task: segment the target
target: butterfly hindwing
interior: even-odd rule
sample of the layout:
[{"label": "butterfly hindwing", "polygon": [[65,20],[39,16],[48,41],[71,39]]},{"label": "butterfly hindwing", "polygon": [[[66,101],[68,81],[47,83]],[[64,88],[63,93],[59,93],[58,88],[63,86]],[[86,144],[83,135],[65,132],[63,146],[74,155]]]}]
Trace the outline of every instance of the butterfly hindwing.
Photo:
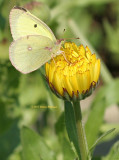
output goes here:
[{"label": "butterfly hindwing", "polygon": [[31,35],[27,36],[20,38],[12,43],[10,47],[10,52],[9,50],[10,55],[10,59],[14,67],[21,72],[25,74],[33,71],[37,69],[43,65],[45,63],[51,59],[51,51],[47,48],[53,48],[54,46],[54,44],[48,37],[36,35]]}]

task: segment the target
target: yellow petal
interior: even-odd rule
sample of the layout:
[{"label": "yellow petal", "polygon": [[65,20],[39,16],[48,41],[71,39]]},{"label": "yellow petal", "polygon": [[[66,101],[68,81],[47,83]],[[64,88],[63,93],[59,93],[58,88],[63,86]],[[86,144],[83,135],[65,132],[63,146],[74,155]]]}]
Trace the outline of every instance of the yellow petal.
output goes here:
[{"label": "yellow petal", "polygon": [[69,81],[69,76],[63,76],[64,89],[65,87],[70,96],[72,96],[72,92],[73,90],[71,85]]},{"label": "yellow petal", "polygon": [[49,69],[49,82],[53,83],[52,82],[53,78],[55,70],[56,70],[55,65],[56,64],[51,63]]},{"label": "yellow petal", "polygon": [[62,84],[63,80],[62,82],[62,78],[61,74],[58,73],[58,71],[55,71],[54,74],[52,81],[52,83],[55,88],[59,94],[63,96],[63,88]]},{"label": "yellow petal", "polygon": [[100,59],[97,59],[96,64],[95,62],[94,73],[94,81],[97,82],[99,78],[100,70]]},{"label": "yellow petal", "polygon": [[79,47],[79,53],[84,56],[85,56],[85,51],[86,53],[84,46],[81,44]]},{"label": "yellow petal", "polygon": [[89,61],[91,57],[91,52],[89,48],[88,47],[87,45],[86,48],[86,56]]},{"label": "yellow petal", "polygon": [[74,91],[75,95],[77,95],[77,91],[79,91],[77,77],[75,76],[70,76],[69,79],[70,83],[72,87],[72,91]]},{"label": "yellow petal", "polygon": [[46,77],[49,77],[49,69],[50,65],[47,63],[46,62],[45,69],[46,73]]}]

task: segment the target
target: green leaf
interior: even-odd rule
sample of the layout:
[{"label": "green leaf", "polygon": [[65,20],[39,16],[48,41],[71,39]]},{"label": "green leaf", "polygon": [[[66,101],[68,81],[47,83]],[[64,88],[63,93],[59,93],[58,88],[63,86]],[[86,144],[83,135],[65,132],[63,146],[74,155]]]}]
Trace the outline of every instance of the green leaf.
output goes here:
[{"label": "green leaf", "polygon": [[64,120],[64,111],[60,116],[55,124],[55,128],[56,134],[60,135],[58,134],[62,133],[61,134],[65,132],[63,132],[64,130],[65,125]]},{"label": "green leaf", "polygon": [[3,0],[0,0],[0,6],[1,4]]},{"label": "green leaf", "polygon": [[[37,72],[35,73],[35,72],[28,75],[21,75],[20,84],[20,93],[19,97],[20,105],[26,106],[27,105],[31,105],[31,108],[33,105],[37,105],[39,101],[40,101],[40,102],[45,100],[46,98],[46,91],[44,87],[42,78]],[[34,93],[34,95],[31,94]]]},{"label": "green leaf", "polygon": [[[8,99],[9,98],[14,98],[16,99],[18,93],[19,79],[20,73],[15,70],[11,65],[9,61],[0,61],[0,88],[3,88],[0,91],[0,96],[7,97],[7,101]],[[0,52],[2,52],[1,50]]]},{"label": "green leaf", "polygon": [[109,106],[113,104],[119,104],[119,96],[118,96],[119,94],[119,90],[116,88],[119,88],[119,78],[118,78],[114,80],[110,83],[104,87],[104,92],[102,91],[103,92],[102,96],[105,97],[106,97],[106,102],[107,104],[105,105]]},{"label": "green leaf", "polygon": [[73,142],[74,145],[78,155],[80,158],[80,152],[78,142],[78,137],[75,123],[75,119],[73,107],[71,103],[72,102],[66,101],[65,102],[65,106],[64,104],[65,108],[65,122],[68,135],[71,142]]},{"label": "green leaf", "polygon": [[8,129],[5,133],[4,131],[4,134],[0,135],[0,160],[7,160],[8,156],[12,154],[12,153],[19,144],[20,142],[20,137],[19,139],[20,132],[18,126],[18,119],[14,119],[14,122],[9,129],[9,131]]},{"label": "green leaf", "polygon": [[55,156],[54,158],[54,153],[46,144],[43,138],[32,130],[26,127],[23,127],[21,130],[21,138],[23,150],[23,159],[26,160],[56,160]]},{"label": "green leaf", "polygon": [[117,89],[119,86],[119,78],[112,80],[111,82],[103,87],[100,88],[96,95],[96,97],[95,97],[93,102],[93,106],[100,101],[105,98],[106,107],[107,106],[109,106],[113,104],[117,104],[119,103],[119,99],[118,94],[119,96],[119,90]]},{"label": "green leaf", "polygon": [[76,156],[73,151],[71,147],[71,145],[68,140],[64,137],[62,137],[62,141],[61,139],[62,143],[61,141],[62,145],[63,159],[64,160],[73,160],[77,157]]},{"label": "green leaf", "polygon": [[90,149],[91,152],[101,140],[106,136],[111,133],[116,129],[114,128],[112,128],[112,129],[106,132],[100,137],[97,139],[95,143],[94,143]]},{"label": "green leaf", "polygon": [[[10,128],[11,123],[12,125],[13,119],[9,118],[8,114],[7,116],[8,112],[8,108],[6,100],[4,103],[4,101],[0,99],[0,136],[2,134],[7,130],[9,129],[7,128]],[[8,105],[10,106],[9,102]]]},{"label": "green leaf", "polygon": [[101,88],[97,93],[95,98],[94,99],[92,105],[91,103],[90,111],[87,121],[85,125],[85,129],[88,143],[89,148],[93,145],[97,138],[99,134],[100,128],[103,122],[105,110],[107,106],[109,106],[113,104],[119,103],[119,97],[118,99],[119,91],[117,88],[119,88],[119,79],[114,79],[116,80],[110,81],[112,82],[107,85]]},{"label": "green leaf", "polygon": [[103,160],[119,160],[119,141],[117,141],[113,146],[107,156],[102,159]]},{"label": "green leaf", "polygon": [[114,27],[111,25],[113,24],[111,24],[106,20],[104,20],[104,26],[106,34],[106,44],[107,50],[111,51],[112,54],[110,55],[113,60],[114,58],[114,63],[117,62],[119,62],[119,51],[118,53],[119,49],[119,44],[118,46],[119,42],[119,37],[118,39],[119,35],[119,27],[118,26]]},{"label": "green leaf", "polygon": [[58,138],[59,142],[58,142],[60,145],[63,155],[63,160],[70,160],[75,159],[76,156],[72,148],[71,144],[64,135],[65,135],[65,124],[64,115],[64,111],[60,116],[55,124],[55,129],[56,133],[58,136]]},{"label": "green leaf", "polygon": [[116,128],[116,131],[112,133],[114,134],[109,134],[106,138],[105,136],[105,141],[109,141],[110,139],[114,139],[117,135],[118,137],[119,131],[119,124],[117,123],[105,123],[101,126],[100,131],[102,133],[103,133],[107,131],[108,130],[110,130],[110,128]]},{"label": "green leaf", "polygon": [[85,125],[85,128],[87,140],[89,148],[91,147],[97,138],[101,124],[102,124],[105,111],[106,106],[105,103],[105,99],[103,99],[97,103],[94,103],[91,107],[91,111],[89,115],[88,119]]},{"label": "green leaf", "polygon": [[51,13],[52,19],[54,19],[58,17],[60,14],[61,16],[63,12],[64,15],[64,11],[67,12],[73,8],[73,7],[77,8],[75,7],[85,7],[91,5],[91,4],[94,5],[106,4],[109,3],[118,1],[116,0],[86,0],[80,1],[76,0],[72,1],[73,0],[66,0],[68,1],[63,1],[63,3],[61,3],[55,7],[53,8]]}]

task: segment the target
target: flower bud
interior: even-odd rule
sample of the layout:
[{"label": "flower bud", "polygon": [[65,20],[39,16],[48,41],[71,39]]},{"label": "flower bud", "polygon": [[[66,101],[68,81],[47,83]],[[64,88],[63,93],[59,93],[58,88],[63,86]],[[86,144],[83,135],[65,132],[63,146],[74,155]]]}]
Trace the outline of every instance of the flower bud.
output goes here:
[{"label": "flower bud", "polygon": [[62,54],[59,55],[54,58],[50,63],[46,63],[46,75],[47,81],[51,89],[57,96],[66,100],[80,100],[90,95],[97,85],[100,73],[100,59],[96,59],[96,55],[91,53],[90,49],[86,46],[86,48],[85,49],[83,45],[78,46],[74,43],[66,42],[63,47],[61,47]]}]

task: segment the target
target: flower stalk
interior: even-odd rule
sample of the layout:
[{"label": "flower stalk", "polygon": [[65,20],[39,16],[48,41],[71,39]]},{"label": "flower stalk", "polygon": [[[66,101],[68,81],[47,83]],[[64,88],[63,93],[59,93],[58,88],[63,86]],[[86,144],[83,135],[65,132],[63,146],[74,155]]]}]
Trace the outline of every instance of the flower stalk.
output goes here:
[{"label": "flower stalk", "polygon": [[81,158],[81,160],[90,160],[90,157],[88,157],[88,153],[89,153],[88,149],[88,145],[87,143],[85,131],[84,126],[82,122],[82,116],[80,104],[80,101],[73,101],[73,105],[75,118],[76,122],[76,128],[78,136],[78,142],[80,150]]}]

